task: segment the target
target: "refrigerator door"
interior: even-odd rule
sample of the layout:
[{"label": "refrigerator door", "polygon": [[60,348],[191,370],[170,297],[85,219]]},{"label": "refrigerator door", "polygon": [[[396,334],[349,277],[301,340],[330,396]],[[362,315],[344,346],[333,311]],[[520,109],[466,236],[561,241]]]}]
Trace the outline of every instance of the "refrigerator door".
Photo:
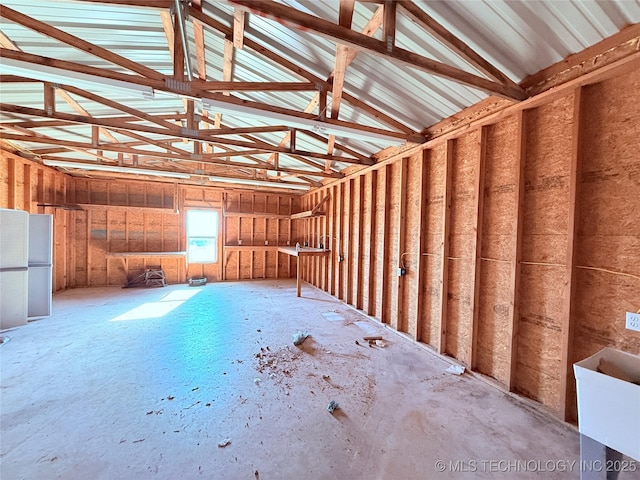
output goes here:
[{"label": "refrigerator door", "polygon": [[29,217],[29,231],[28,254],[28,265],[51,265],[53,252],[53,216],[48,214],[31,214]]},{"label": "refrigerator door", "polygon": [[16,268],[0,270],[0,329],[2,330],[26,324],[27,322],[27,304],[28,274],[27,267],[16,267]]},{"label": "refrigerator door", "polygon": [[44,214],[30,214],[29,219],[29,251],[28,304],[28,317],[41,317],[51,315],[52,293],[52,267],[53,245],[53,216]]},{"label": "refrigerator door", "polygon": [[28,263],[28,247],[29,215],[26,211],[5,209],[0,209],[0,269],[19,267],[27,267]]},{"label": "refrigerator door", "polygon": [[28,317],[41,317],[51,315],[52,295],[52,267],[48,266],[30,266],[28,274]]}]

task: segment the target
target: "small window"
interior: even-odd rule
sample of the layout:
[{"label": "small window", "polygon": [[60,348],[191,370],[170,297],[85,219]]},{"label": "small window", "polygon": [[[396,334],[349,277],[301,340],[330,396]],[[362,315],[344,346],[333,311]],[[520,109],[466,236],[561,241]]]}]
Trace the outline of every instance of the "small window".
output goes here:
[{"label": "small window", "polygon": [[218,260],[218,227],[219,223],[217,211],[207,210],[188,210],[186,213],[187,256],[189,263],[216,263]]}]

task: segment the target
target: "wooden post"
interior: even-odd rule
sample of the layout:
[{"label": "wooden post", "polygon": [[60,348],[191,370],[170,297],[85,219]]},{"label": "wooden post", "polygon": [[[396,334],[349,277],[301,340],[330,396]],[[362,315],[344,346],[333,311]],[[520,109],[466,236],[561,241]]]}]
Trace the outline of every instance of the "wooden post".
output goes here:
[{"label": "wooden post", "polygon": [[90,249],[91,227],[91,210],[86,210],[86,257],[87,255],[86,262],[86,266],[87,286],[90,287],[91,285],[91,254]]},{"label": "wooden post", "polygon": [[16,209],[16,181],[17,183],[16,174],[16,162],[12,155],[7,158],[8,182],[8,209]]},{"label": "wooden post", "polygon": [[327,261],[329,274],[328,277],[329,282],[328,291],[331,296],[335,295],[335,284],[336,268],[335,264],[337,256],[336,247],[337,243],[335,239],[336,235],[336,224],[337,188],[334,184],[331,188],[329,227],[328,233],[327,246],[332,251]]},{"label": "wooden post", "polygon": [[445,187],[443,210],[443,225],[442,229],[443,235],[441,245],[441,264],[442,272],[440,294],[440,306],[439,333],[438,352],[443,355],[446,351],[447,321],[448,291],[448,275],[449,265],[448,261],[449,253],[449,243],[452,180],[452,169],[454,140],[447,140],[446,145]]},{"label": "wooden post", "polygon": [[[37,174],[37,203],[45,203],[45,179],[44,170],[40,167]],[[42,214],[46,211],[44,207],[39,207],[38,210],[39,213]]]},{"label": "wooden post", "polygon": [[376,268],[376,260],[378,249],[375,237],[376,231],[376,222],[377,218],[376,211],[376,206],[377,200],[376,196],[377,182],[377,170],[372,170],[370,174],[371,182],[370,211],[369,226],[370,237],[369,254],[369,273],[368,296],[367,315],[375,315],[375,304],[376,284],[375,280]]},{"label": "wooden post", "polygon": [[487,143],[487,127],[481,127],[479,130],[479,156],[476,171],[476,196],[474,209],[475,219],[475,240],[473,248],[474,253],[472,259],[472,268],[474,275],[471,287],[471,304],[472,316],[471,335],[470,368],[475,371],[477,363],[477,348],[479,317],[480,303],[481,258],[482,254],[483,219],[484,197],[484,187],[485,167]]},{"label": "wooden post", "polygon": [[578,207],[579,185],[582,158],[581,109],[582,88],[578,87],[574,92],[572,139],[572,148],[570,162],[569,200],[566,265],[565,270],[565,289],[563,302],[562,325],[562,349],[560,379],[560,409],[559,416],[566,421],[572,421],[576,419],[575,390],[575,383],[572,365],[573,361],[573,341],[575,326],[574,310],[576,278],[576,271],[575,267],[578,236],[577,235],[580,211]]},{"label": "wooden post", "polygon": [[413,337],[417,341],[421,341],[423,337],[422,327],[423,325],[422,319],[424,312],[422,297],[424,278],[423,271],[424,267],[423,254],[426,250],[427,240],[426,227],[427,229],[427,213],[428,209],[427,204],[428,176],[427,174],[428,170],[427,166],[428,150],[422,150],[421,158],[420,171],[421,179],[419,197],[419,214],[420,222],[418,234],[420,238],[418,252],[416,252],[417,256],[416,273],[416,285],[417,293],[416,298],[417,302],[416,309],[416,330]]},{"label": "wooden post", "polygon": [[24,187],[23,206],[24,210],[31,213],[32,205],[32,183],[31,174],[32,168],[31,164],[24,164],[23,179]]},{"label": "wooden post", "polygon": [[357,309],[363,310],[363,305],[364,287],[363,283],[364,263],[364,257],[363,253],[364,249],[364,218],[365,214],[364,210],[365,190],[365,175],[360,175],[358,178],[358,201],[359,209],[357,235],[357,245],[358,252],[355,260],[356,266],[356,279],[357,283],[355,305]]},{"label": "wooden post", "polygon": [[382,303],[381,307],[381,321],[388,324],[390,321],[388,314],[386,314],[386,303],[390,301],[389,294],[388,269],[393,268],[390,264],[390,244],[389,240],[390,222],[390,217],[389,213],[391,192],[391,174],[392,166],[388,164],[384,167],[385,173],[384,202],[385,207],[383,217],[383,242],[382,249],[383,255],[382,270],[381,299]]},{"label": "wooden post", "polygon": [[[400,197],[398,221],[398,246],[397,255],[399,264],[395,267],[399,267],[404,264],[403,254],[405,253],[406,221],[406,217],[408,164],[408,158],[403,157],[400,163]],[[407,323],[405,316],[404,298],[406,278],[398,276],[398,286],[396,302],[396,309],[397,315],[395,328],[400,331],[407,332]]]},{"label": "wooden post", "polygon": [[345,228],[346,252],[346,285],[345,300],[347,304],[353,305],[353,260],[354,262],[353,233],[354,229],[353,220],[354,190],[354,178],[347,179],[348,192],[346,198],[346,202],[345,209],[347,213],[347,220]]},{"label": "wooden post", "polygon": [[344,221],[344,188],[345,182],[340,182],[338,189],[339,192],[338,197],[338,206],[337,210],[338,214],[337,237],[337,258],[338,262],[337,267],[337,295],[340,300],[344,299],[343,292],[344,281],[343,276],[344,267],[343,264],[344,262],[340,260],[344,247],[343,239],[344,233],[343,229]]},{"label": "wooden post", "polygon": [[519,289],[521,273],[521,253],[523,224],[524,182],[526,139],[525,110],[520,110],[517,115],[518,123],[516,170],[516,213],[513,223],[513,231],[514,241],[512,247],[510,269],[512,273],[510,289],[511,299],[510,303],[509,348],[509,377],[507,386],[509,391],[514,390],[517,370],[517,359],[518,341],[517,337],[519,320]]},{"label": "wooden post", "polygon": [[301,285],[302,281],[301,278],[302,272],[302,268],[301,263],[302,257],[298,256],[296,256],[296,265],[297,263],[296,270],[297,270],[296,279],[297,297],[301,297]]}]

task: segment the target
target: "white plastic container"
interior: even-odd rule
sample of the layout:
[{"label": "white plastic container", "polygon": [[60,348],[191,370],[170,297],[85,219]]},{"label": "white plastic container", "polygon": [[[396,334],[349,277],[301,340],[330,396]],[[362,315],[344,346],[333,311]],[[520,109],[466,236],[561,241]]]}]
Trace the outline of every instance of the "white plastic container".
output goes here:
[{"label": "white plastic container", "polygon": [[640,462],[640,385],[618,379],[597,371],[600,359],[605,359],[613,363],[630,377],[640,380],[640,356],[624,352],[611,348],[605,348],[596,354],[575,364],[574,369],[577,386],[578,416],[579,432]]}]

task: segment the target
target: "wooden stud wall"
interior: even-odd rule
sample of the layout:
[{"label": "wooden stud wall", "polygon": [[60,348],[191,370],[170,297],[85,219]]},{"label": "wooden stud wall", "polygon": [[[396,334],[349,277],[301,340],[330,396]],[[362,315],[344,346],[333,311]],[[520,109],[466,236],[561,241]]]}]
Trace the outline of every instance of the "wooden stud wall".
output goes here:
[{"label": "wooden stud wall", "polygon": [[[133,181],[74,178],[1,150],[1,160],[7,166],[0,171],[0,207],[23,209],[32,213],[50,213],[54,215],[53,291],[72,287],[121,286],[142,273],[150,266],[160,266],[164,271],[168,283],[181,283],[191,276],[205,276],[210,280],[264,278],[287,278],[294,275],[290,256],[277,254],[277,245],[295,244],[298,239],[296,225],[289,218],[291,213],[299,210],[300,200],[298,196],[233,191],[228,194],[216,188],[182,187],[173,184]],[[222,239],[218,264],[187,264],[182,257],[128,257],[125,263],[122,257],[107,255],[122,252],[168,252],[185,251],[185,211],[191,208],[211,208],[220,210]],[[65,205],[78,205],[84,210],[66,210],[62,208],[38,207],[38,204]],[[223,196],[226,196],[227,216],[222,216]],[[242,247],[237,246],[238,238],[244,239]]]},{"label": "wooden stud wall", "polygon": [[[298,242],[303,243],[304,239],[311,234],[312,227],[307,220],[290,220],[290,215],[301,210],[300,197],[284,195],[237,191],[226,192],[212,191],[206,200],[201,200],[213,207],[221,208],[222,213],[222,224],[223,239],[221,272],[214,272],[219,279],[230,280],[269,278],[287,278],[295,275],[295,261],[290,256],[277,253],[277,246],[294,245]],[[192,199],[185,200],[186,205],[193,205],[198,201],[192,196],[205,194],[199,189],[194,189],[191,195]]]},{"label": "wooden stud wall", "polygon": [[[494,380],[496,384],[540,402],[565,419],[575,421],[575,386],[570,366],[608,345],[640,354],[640,334],[624,329],[624,312],[640,310],[640,161],[637,156],[640,134],[640,102],[628,101],[640,95],[640,70],[633,70],[560,95],[554,94],[483,124],[429,143],[423,152],[371,167],[303,197],[303,202],[332,194],[328,222],[339,241],[346,261],[338,264],[336,252],[332,257],[328,291],[346,302]],[[406,275],[398,278],[397,268],[404,262]],[[322,288],[313,271],[306,277]]]}]

